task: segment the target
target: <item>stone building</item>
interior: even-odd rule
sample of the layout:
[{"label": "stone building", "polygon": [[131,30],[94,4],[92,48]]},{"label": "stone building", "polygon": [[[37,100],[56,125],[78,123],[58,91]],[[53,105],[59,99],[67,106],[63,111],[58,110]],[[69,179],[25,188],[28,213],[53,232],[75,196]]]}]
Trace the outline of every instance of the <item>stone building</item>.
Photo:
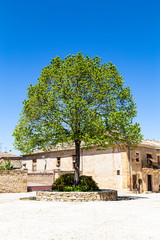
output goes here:
[{"label": "stone building", "polygon": [[4,165],[6,160],[9,160],[7,159],[11,160],[11,164],[12,164],[14,169],[21,169],[22,167],[22,162],[21,158],[23,158],[19,156],[11,153],[12,152],[0,152],[0,165]]},{"label": "stone building", "polygon": [[5,165],[6,162],[7,164],[7,160],[10,160],[12,165],[13,165],[13,170],[1,170],[0,173],[0,193],[11,193],[27,192],[27,177],[28,175],[26,170],[23,170],[21,157],[10,152],[0,152],[0,165]]},{"label": "stone building", "polygon": [[[150,140],[146,140],[139,144],[135,150],[127,151],[129,150],[117,146],[104,150],[99,151],[95,148],[90,150],[85,150],[81,151],[80,171],[82,175],[92,176],[93,178],[101,189],[115,189],[121,192],[125,192],[132,191],[136,192],[153,191],[158,192],[160,183],[160,142]],[[32,181],[41,183],[42,180],[46,174],[50,175],[50,180],[48,181],[54,180],[51,176],[54,171],[54,178],[56,178],[61,174],[74,171],[75,154],[75,150],[73,146],[64,147],[59,146],[53,149],[46,152],[39,150],[34,152],[33,154],[23,155],[22,161],[26,166],[30,175],[32,175]],[[40,177],[37,181],[37,175],[41,175],[41,179]]]}]

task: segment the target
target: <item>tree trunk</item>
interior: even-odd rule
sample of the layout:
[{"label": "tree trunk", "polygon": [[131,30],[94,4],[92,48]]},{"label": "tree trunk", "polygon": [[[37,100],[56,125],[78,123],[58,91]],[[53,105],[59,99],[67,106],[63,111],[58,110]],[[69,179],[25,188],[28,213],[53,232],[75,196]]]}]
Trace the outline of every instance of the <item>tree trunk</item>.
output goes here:
[{"label": "tree trunk", "polygon": [[74,179],[74,186],[78,186],[79,182],[80,178],[79,180],[80,176],[80,146],[81,142],[79,140],[75,140],[75,144],[76,156],[75,166]]}]

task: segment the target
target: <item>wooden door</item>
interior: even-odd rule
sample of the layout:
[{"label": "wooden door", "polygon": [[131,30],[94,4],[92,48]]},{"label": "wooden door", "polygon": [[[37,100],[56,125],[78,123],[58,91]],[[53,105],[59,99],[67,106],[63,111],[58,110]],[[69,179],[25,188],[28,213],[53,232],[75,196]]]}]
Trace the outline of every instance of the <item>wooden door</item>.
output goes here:
[{"label": "wooden door", "polygon": [[148,175],[148,191],[152,191],[152,176],[150,175]]}]

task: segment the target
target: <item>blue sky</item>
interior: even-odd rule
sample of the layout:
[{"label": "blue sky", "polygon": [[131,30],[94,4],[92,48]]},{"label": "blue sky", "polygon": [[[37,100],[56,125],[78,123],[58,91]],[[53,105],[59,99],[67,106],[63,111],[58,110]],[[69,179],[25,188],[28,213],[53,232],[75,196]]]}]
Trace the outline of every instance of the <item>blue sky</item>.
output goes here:
[{"label": "blue sky", "polygon": [[85,55],[101,57],[104,62],[112,61],[124,77],[125,82],[131,89],[138,107],[138,115],[136,120],[140,123],[144,138],[160,140],[160,52],[160,15],[159,13],[160,5],[159,1],[130,0],[100,1],[89,0],[73,1],[58,1],[50,0],[46,1],[28,0],[4,1],[0,0],[0,96],[0,141],[2,144],[2,151],[11,149],[14,153],[18,153],[13,148],[12,144],[14,140],[12,136],[13,131],[22,110],[22,101],[24,100],[28,87],[30,83],[35,84],[43,67],[49,64],[50,60],[58,55],[62,58],[69,54],[75,54],[81,51]]}]

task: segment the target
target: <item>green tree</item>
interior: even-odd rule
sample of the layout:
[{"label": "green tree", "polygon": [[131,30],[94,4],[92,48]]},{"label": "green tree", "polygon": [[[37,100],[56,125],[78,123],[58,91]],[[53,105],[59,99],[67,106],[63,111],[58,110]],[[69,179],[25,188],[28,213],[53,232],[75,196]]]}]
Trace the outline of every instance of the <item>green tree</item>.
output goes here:
[{"label": "green tree", "polygon": [[79,182],[80,152],[82,147],[90,148],[96,145],[100,150],[116,144],[126,144],[130,146],[136,146],[141,140],[140,128],[138,123],[133,123],[133,119],[137,113],[133,97],[129,88],[124,86],[123,78],[116,68],[112,63],[101,63],[101,59],[97,57],[90,58],[89,56],[84,56],[80,53],[74,55],[69,55],[64,60],[57,56],[57,57],[51,60],[50,65],[43,68],[37,84],[28,88],[27,98],[23,103],[23,110],[18,124],[15,128],[13,135],[15,138],[15,147],[22,152],[28,153],[41,148],[45,150],[50,146],[54,146],[60,143],[74,142],[75,146],[76,156],[74,180],[76,186]]}]

